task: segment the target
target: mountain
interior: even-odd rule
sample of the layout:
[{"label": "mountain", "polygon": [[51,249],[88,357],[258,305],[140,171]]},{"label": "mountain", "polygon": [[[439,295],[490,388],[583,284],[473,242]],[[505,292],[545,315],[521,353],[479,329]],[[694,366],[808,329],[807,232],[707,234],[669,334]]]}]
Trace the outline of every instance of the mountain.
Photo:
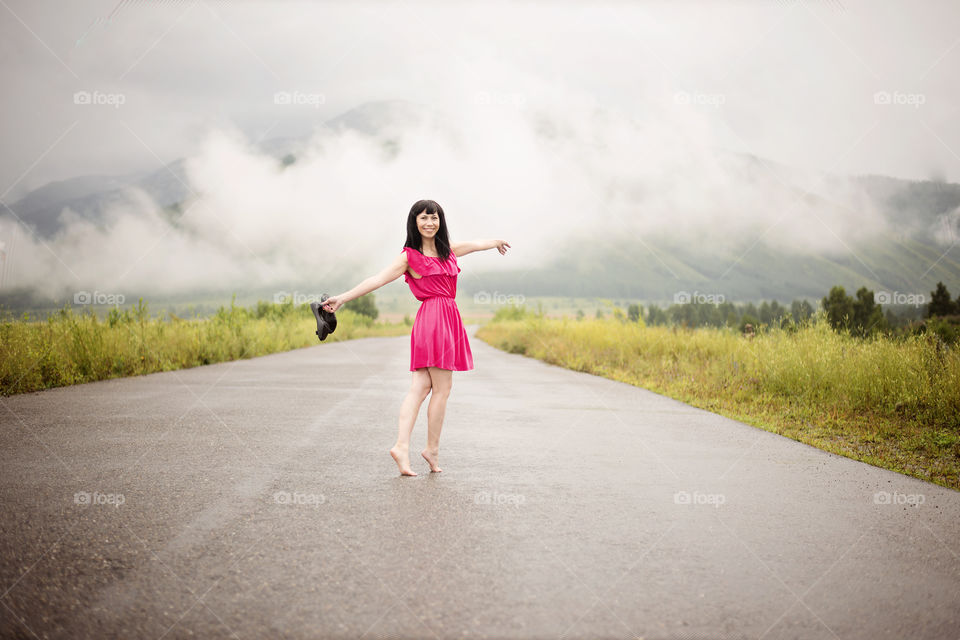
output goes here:
[{"label": "mountain", "polygon": [[880,207],[891,226],[903,234],[910,235],[922,241],[948,243],[956,242],[960,218],[960,184],[931,181],[912,181],[884,176],[871,175],[854,178]]},{"label": "mountain", "polygon": [[158,170],[117,176],[86,176],[50,183],[33,191],[9,206],[16,214],[18,218],[42,238],[51,238],[60,228],[59,218],[64,209],[69,208],[82,218],[96,222],[102,219],[103,213],[110,205],[129,202],[126,190],[134,186],[144,191],[162,207],[169,207],[183,201],[189,194],[188,183],[184,168],[184,160],[179,159]]},{"label": "mountain", "polygon": [[[777,299],[784,303],[800,297],[818,301],[839,283],[851,294],[864,285],[876,293],[929,295],[939,280],[945,283],[951,291],[960,291],[960,260],[944,253],[945,248],[913,240],[886,235],[851,252],[829,255],[806,253],[786,253],[750,239],[728,247],[714,247],[706,253],[702,246],[664,236],[658,238],[648,237],[642,246],[631,238],[578,239],[556,249],[557,258],[547,262],[540,268],[497,271],[462,280],[460,287],[467,294],[496,291],[505,295],[621,298],[670,303],[681,293],[720,296],[729,301],[754,301]],[[577,256],[572,261],[564,256]]]},{"label": "mountain", "polygon": [[[822,298],[835,283],[854,291],[862,285],[877,291],[927,294],[941,280],[953,291],[960,291],[960,191],[960,184],[931,181],[914,181],[882,176],[847,176],[802,170],[749,154],[718,151],[720,166],[745,184],[786,201],[795,196],[828,220],[846,206],[831,197],[854,189],[883,217],[888,231],[868,235],[837,250],[791,248],[779,249],[759,232],[725,242],[690,242],[664,231],[640,237],[626,233],[616,237],[570,238],[568,247],[557,247],[557,259],[547,259],[541,268],[483,273],[459,283],[467,294],[483,290],[540,295],[617,297],[669,301],[679,292],[720,294],[731,300]],[[183,158],[154,171],[114,176],[84,176],[44,185],[9,206],[40,238],[50,238],[60,229],[59,216],[67,207],[88,220],[99,221],[109,205],[127,201],[129,186],[143,190],[173,216],[190,196]],[[429,123],[455,139],[459,134],[438,112],[426,106],[402,100],[366,102],[321,124],[315,132],[321,139],[347,130],[379,139],[386,153],[398,153],[402,134]],[[311,137],[270,138],[257,144],[259,150],[284,164],[295,162]],[[626,193],[641,206],[647,185],[639,184]],[[545,129],[542,135],[561,136],[557,131]],[[0,304],[10,300],[11,292],[4,292]],[[10,216],[0,208],[0,216]]]},{"label": "mountain", "polygon": [[[128,201],[125,189],[135,187],[145,192],[162,208],[174,208],[185,201],[190,194],[184,159],[176,159],[158,170],[115,176],[84,176],[50,183],[32,191],[9,206],[16,214],[18,218],[42,238],[50,238],[60,229],[59,218],[64,209],[69,208],[82,218],[99,223],[107,206]],[[442,122],[442,117],[433,108],[402,100],[367,102],[327,121],[316,130],[319,137],[332,135],[345,130],[352,130],[366,135],[383,137],[387,152],[396,152],[396,135],[417,125],[433,123],[452,133]],[[255,145],[259,151],[287,163],[292,162],[310,139],[306,137],[277,137],[265,140]],[[11,215],[4,210],[0,210],[0,215]]]},{"label": "mountain", "polygon": [[10,206],[20,219],[43,236],[51,236],[59,226],[57,220],[63,208],[67,206],[85,207],[85,203],[96,203],[104,194],[117,191],[137,182],[145,176],[137,173],[121,176],[105,176],[99,175],[81,176],[61,181],[52,182],[30,192]]},{"label": "mountain", "polygon": [[[866,234],[831,249],[780,248],[766,237],[762,227],[742,237],[715,238],[707,236],[695,242],[667,231],[645,234],[624,231],[616,236],[579,236],[554,249],[555,259],[547,259],[540,268],[496,271],[462,282],[465,292],[494,291],[526,295],[626,298],[671,303],[679,293],[719,295],[730,301],[821,299],[835,285],[843,285],[851,294],[861,287],[889,294],[919,294],[927,296],[943,281],[950,291],[960,291],[960,185],[933,181],[914,181],[882,176],[845,177],[799,171],[745,154],[728,154],[724,161],[736,165],[736,174],[752,180],[777,175],[766,188],[773,195],[779,190],[798,195],[826,221],[844,213],[845,206],[817,193],[833,193],[839,184],[858,186],[886,223],[889,230]],[[810,220],[811,225],[829,237],[830,233],[820,220]]]}]

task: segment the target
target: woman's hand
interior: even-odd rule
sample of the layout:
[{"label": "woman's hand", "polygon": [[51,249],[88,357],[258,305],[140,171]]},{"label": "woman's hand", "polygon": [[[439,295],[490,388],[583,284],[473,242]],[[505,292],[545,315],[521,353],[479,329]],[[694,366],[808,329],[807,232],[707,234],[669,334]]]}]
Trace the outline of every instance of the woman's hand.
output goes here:
[{"label": "woman's hand", "polygon": [[504,255],[507,251],[506,247],[510,247],[509,243],[502,240],[495,240],[495,244],[494,248],[495,248],[499,251],[501,255]]},{"label": "woman's hand", "polygon": [[330,296],[321,303],[321,307],[327,311],[332,313],[344,305],[346,301],[342,300],[342,296]]}]

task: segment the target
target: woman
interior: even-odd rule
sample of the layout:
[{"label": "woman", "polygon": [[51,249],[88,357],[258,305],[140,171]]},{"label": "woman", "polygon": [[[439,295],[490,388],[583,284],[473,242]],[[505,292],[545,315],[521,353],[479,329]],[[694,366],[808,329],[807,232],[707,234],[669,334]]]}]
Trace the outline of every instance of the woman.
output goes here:
[{"label": "woman", "polygon": [[395,280],[402,275],[421,304],[412,327],[410,369],[413,373],[411,388],[401,406],[397,442],[389,451],[403,476],[416,476],[409,459],[410,437],[422,402],[429,393],[427,446],[421,453],[433,472],[442,472],[438,464],[439,442],[446,405],[452,384],[452,372],[473,369],[472,353],[455,299],[457,275],[460,271],[456,258],[472,252],[496,248],[503,256],[510,245],[501,240],[450,243],[444,213],[439,204],[432,200],[420,200],[412,206],[407,218],[407,238],[403,249],[392,264],[379,273],[366,279],[347,292],[327,298],[322,307],[333,313],[345,303],[375,290]]}]

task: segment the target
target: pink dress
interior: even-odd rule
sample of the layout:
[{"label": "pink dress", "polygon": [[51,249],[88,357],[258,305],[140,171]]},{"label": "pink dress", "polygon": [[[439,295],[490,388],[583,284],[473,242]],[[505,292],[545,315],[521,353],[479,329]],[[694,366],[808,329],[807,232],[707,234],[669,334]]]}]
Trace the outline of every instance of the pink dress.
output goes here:
[{"label": "pink dress", "polygon": [[451,370],[464,371],[473,369],[473,360],[467,334],[455,301],[457,277],[460,270],[452,250],[447,261],[443,261],[439,258],[425,255],[411,247],[404,247],[410,268],[421,277],[414,279],[407,270],[404,277],[414,295],[421,303],[412,327],[410,371],[430,366]]}]

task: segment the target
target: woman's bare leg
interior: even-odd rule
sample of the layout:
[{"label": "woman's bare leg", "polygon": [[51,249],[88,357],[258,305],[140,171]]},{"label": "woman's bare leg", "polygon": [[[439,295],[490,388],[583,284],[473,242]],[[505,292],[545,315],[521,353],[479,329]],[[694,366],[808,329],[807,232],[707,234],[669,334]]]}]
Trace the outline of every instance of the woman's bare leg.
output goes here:
[{"label": "woman's bare leg", "polygon": [[411,387],[402,403],[400,411],[397,442],[389,452],[397,464],[401,474],[413,476],[417,475],[411,468],[409,458],[409,447],[411,434],[422,403],[431,389],[431,378],[426,368],[420,368],[413,372]]},{"label": "woman's bare leg", "polygon": [[432,472],[441,472],[438,462],[439,450],[439,443],[445,412],[446,405],[452,386],[452,371],[435,367],[428,367],[432,385],[431,397],[428,407],[428,424],[427,447],[422,451],[422,455],[430,466]]}]

